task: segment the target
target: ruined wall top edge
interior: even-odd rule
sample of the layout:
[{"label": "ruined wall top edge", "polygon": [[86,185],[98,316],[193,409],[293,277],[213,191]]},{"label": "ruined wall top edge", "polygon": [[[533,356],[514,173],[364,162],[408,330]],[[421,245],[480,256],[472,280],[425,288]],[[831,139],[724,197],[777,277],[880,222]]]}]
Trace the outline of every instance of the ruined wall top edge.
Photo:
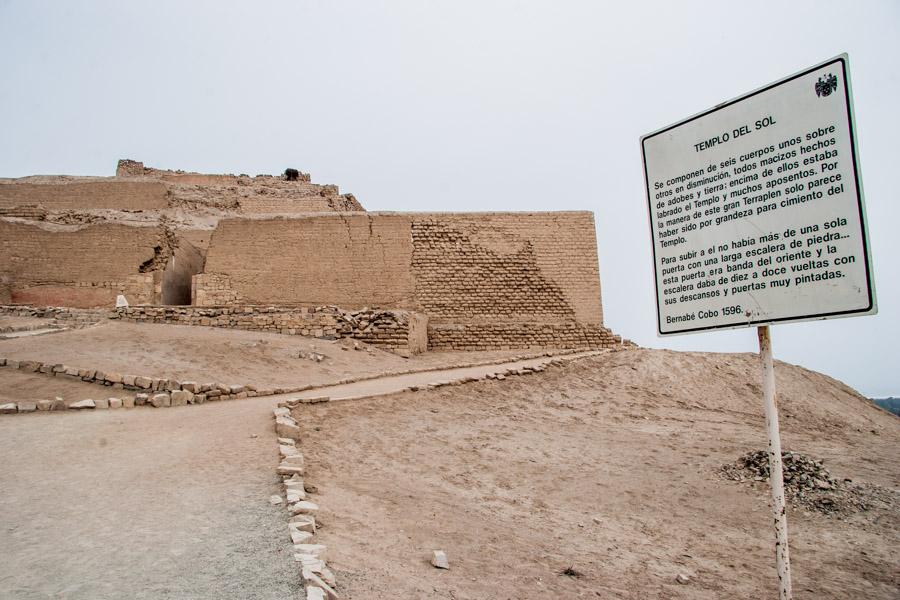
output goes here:
[{"label": "ruined wall top edge", "polygon": [[296,213],[281,215],[243,215],[224,218],[220,222],[235,221],[261,221],[300,220],[332,217],[353,218],[390,217],[421,218],[499,216],[527,217],[532,216],[580,216],[593,218],[595,212],[587,210],[554,210],[552,211],[478,211],[468,212],[446,211],[369,211],[353,213],[333,211],[327,212],[320,211],[316,212]]},{"label": "ruined wall top edge", "polygon": [[[182,181],[216,183],[229,183],[240,178],[263,179],[281,179],[281,175],[261,174],[254,175],[223,173],[216,174],[193,172],[181,170],[160,169],[145,166],[143,162],[127,159],[120,159],[117,165],[116,176],[124,178],[143,177],[166,180],[175,182]],[[298,172],[298,181],[311,182],[310,176],[308,173]]]}]

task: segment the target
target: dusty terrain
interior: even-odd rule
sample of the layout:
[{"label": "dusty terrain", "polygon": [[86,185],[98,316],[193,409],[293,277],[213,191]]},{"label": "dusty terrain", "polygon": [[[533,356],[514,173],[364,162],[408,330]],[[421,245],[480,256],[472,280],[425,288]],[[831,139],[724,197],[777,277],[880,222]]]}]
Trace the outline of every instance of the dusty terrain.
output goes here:
[{"label": "dusty terrain", "polygon": [[[318,536],[329,548],[329,561],[345,597],[359,600],[393,597],[473,599],[566,598],[777,598],[767,486],[763,483],[738,483],[721,478],[719,468],[747,451],[766,447],[756,356],[634,350],[578,361],[532,376],[363,400],[304,406],[294,410],[304,429],[303,449],[309,466],[306,480],[318,486],[323,526]],[[834,476],[885,487],[890,501],[844,518],[791,508],[789,515],[795,598],[900,598],[898,491],[900,486],[899,419],[873,406],[839,381],[779,362],[777,369],[785,447],[823,459]],[[446,550],[451,570],[437,570],[428,563],[434,549]],[[676,583],[678,573],[690,578],[687,584]]]},{"label": "dusty terrain", "polygon": [[115,389],[85,382],[67,377],[50,377],[44,374],[26,373],[5,368],[0,370],[0,403],[28,401],[52,400],[57,397],[61,398],[68,404],[82,400],[115,397],[121,398],[128,397],[134,397],[135,392]]},{"label": "dusty terrain", "polygon": [[[370,352],[347,349],[348,343],[270,333],[178,325],[146,324],[107,321],[95,326],[48,335],[0,340],[0,355],[21,360],[37,360],[48,363],[64,363],[72,366],[183,380],[229,382],[269,387],[312,385],[332,383],[349,378],[407,371],[413,369],[430,369],[506,359],[528,353],[521,351],[450,352],[427,353],[408,359],[374,348]],[[326,355],[321,363],[298,358],[298,352],[312,351]]]},{"label": "dusty terrain", "polygon": [[269,505],[268,498],[279,489],[274,469],[278,457],[271,429],[271,405],[261,398],[167,409],[40,413],[0,418],[0,556],[0,597],[19,600],[58,598],[93,600],[144,599],[222,599],[255,598],[276,600],[301,597],[300,582],[288,551],[283,509]]},{"label": "dusty terrain", "polygon": [[[326,544],[342,597],[359,600],[400,597],[468,599],[573,598],[775,598],[771,521],[766,483],[723,478],[720,467],[766,445],[757,357],[629,349],[571,361],[536,374],[356,400],[302,406],[294,411],[302,427],[308,482],[319,488],[310,498],[321,506],[318,541]],[[0,417],[0,548],[0,598],[301,598],[297,569],[290,560],[284,510],[268,504],[269,495],[278,492],[271,410],[278,397],[268,397],[171,408],[18,415]],[[785,447],[823,460],[835,478],[876,486],[883,492],[868,511],[831,515],[794,508],[789,511],[796,598],[900,598],[900,569],[894,552],[900,543],[900,457],[897,453],[900,419],[878,409],[839,381],[780,362],[777,369]],[[238,381],[272,386],[334,383],[348,378],[510,359],[518,352],[434,353],[407,360],[381,351],[341,350],[341,344],[290,336],[197,327],[111,322],[81,330],[0,341],[0,355],[181,379]],[[124,392],[70,380],[0,369],[0,401],[109,396]],[[384,378],[331,389],[334,397],[378,393],[450,378],[450,371]],[[428,563],[433,549],[446,550],[451,570],[439,571]],[[321,363],[294,357],[313,346],[328,357]],[[453,373],[476,376],[503,368],[476,367]]]}]

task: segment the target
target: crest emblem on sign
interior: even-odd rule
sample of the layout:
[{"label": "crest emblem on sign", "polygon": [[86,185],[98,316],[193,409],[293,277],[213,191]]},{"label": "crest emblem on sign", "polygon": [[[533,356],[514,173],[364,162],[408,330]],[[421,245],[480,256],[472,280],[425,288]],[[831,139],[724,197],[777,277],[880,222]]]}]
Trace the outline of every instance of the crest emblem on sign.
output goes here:
[{"label": "crest emblem on sign", "polygon": [[815,85],[815,91],[818,97],[825,97],[836,91],[838,83],[837,77],[830,73],[828,75],[819,78]]}]

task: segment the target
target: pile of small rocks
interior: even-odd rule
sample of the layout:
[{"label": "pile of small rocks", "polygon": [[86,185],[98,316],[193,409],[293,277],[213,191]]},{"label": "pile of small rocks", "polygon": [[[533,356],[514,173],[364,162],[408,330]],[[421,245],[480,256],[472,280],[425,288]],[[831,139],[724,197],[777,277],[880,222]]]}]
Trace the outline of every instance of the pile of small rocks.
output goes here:
[{"label": "pile of small rocks", "polygon": [[[879,486],[854,484],[850,478],[840,479],[833,477],[822,461],[794,451],[782,451],[782,460],[786,501],[794,507],[801,507],[811,511],[829,514],[847,514],[869,510],[873,501],[892,501]],[[768,484],[769,472],[768,452],[759,450],[747,453],[734,462],[723,466],[720,471],[724,477],[733,481]]]},{"label": "pile of small rocks", "polygon": [[297,358],[309,360],[315,362],[322,362],[327,356],[313,350],[308,351],[298,350]]},{"label": "pile of small rocks", "polygon": [[[783,470],[785,485],[795,493],[816,490],[830,490],[837,488],[838,482],[823,465],[822,461],[816,460],[798,452],[786,451],[782,453]],[[764,451],[753,451],[739,458],[737,462],[755,478],[769,479],[769,466],[768,453]]]}]

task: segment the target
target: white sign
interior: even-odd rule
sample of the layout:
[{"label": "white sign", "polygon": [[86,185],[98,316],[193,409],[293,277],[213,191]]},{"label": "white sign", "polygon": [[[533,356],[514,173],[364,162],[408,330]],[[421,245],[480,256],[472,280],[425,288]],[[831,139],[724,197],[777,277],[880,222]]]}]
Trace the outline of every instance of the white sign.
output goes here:
[{"label": "white sign", "polygon": [[655,267],[659,335],[869,314],[877,312],[855,138],[847,54],[843,55],[641,138],[642,143]]}]

